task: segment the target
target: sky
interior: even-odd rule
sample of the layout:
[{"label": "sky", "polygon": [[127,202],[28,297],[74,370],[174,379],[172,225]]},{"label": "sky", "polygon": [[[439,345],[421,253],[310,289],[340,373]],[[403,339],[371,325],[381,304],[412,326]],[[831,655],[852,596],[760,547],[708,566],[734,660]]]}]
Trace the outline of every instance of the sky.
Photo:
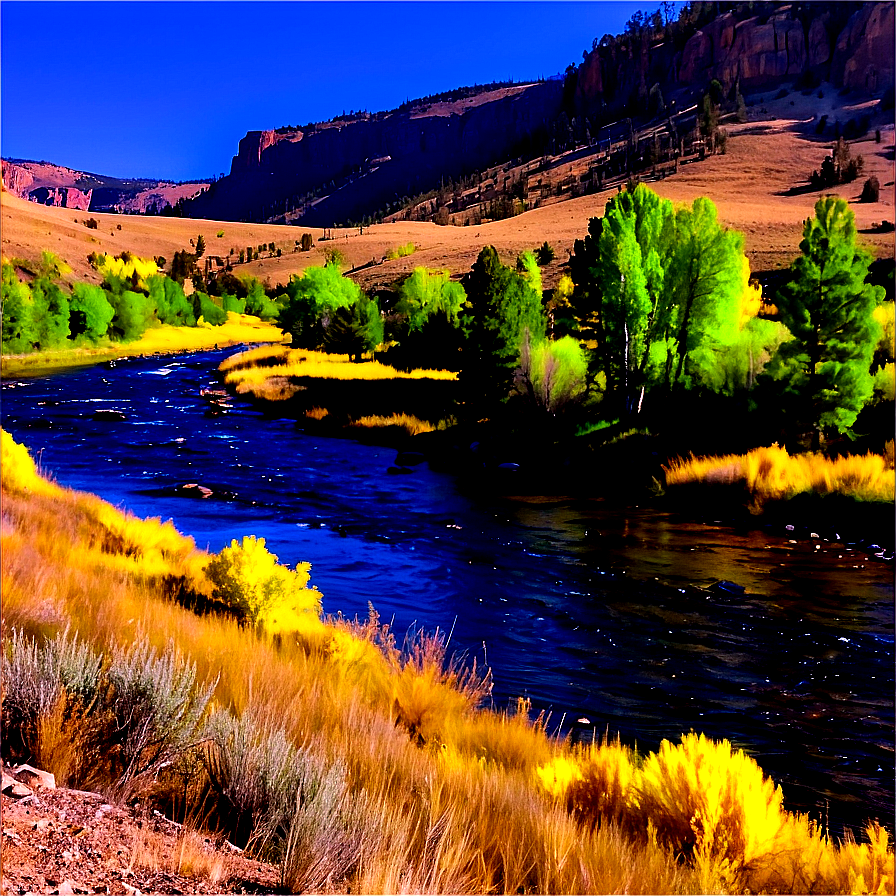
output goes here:
[{"label": "sky", "polygon": [[381,111],[397,107],[403,101],[457,87],[500,80],[526,81],[561,73],[606,33],[620,33],[636,9],[654,10],[660,3],[600,2],[413,2],[289,2],[36,2],[5,0],[0,4],[0,153],[3,157],[47,161],[92,173],[183,181],[225,174],[245,132],[324,120],[351,110]]}]

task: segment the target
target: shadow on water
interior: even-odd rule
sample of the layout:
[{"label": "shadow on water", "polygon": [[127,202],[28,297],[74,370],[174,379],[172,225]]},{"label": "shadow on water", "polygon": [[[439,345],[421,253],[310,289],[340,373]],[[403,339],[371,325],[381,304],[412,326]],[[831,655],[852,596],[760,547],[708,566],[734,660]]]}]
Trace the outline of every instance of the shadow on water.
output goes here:
[{"label": "shadow on water", "polygon": [[[290,421],[273,419],[236,401],[231,412],[209,417],[199,391],[217,383],[213,370],[222,354],[202,353],[178,361],[134,360],[119,365],[113,377],[99,367],[3,387],[3,425],[66,486],[91,491],[140,515],[163,517],[213,551],[246,534],[261,535],[285,563],[309,560],[327,612],[366,616],[368,600],[400,631],[414,624],[449,629],[456,617],[452,645],[490,663],[495,673],[497,707],[522,694],[552,713],[551,724],[582,719],[563,728],[581,739],[611,733],[645,751],[693,729],[744,747],[783,787],[788,807],[828,816],[833,834],[844,825],[858,827],[870,816],[893,825],[894,670],[892,569],[855,548],[820,540],[790,540],[765,533],[704,525],[647,506],[624,509],[572,496],[517,497],[464,492],[452,478],[419,464],[409,476],[387,476],[395,450],[307,436]],[[120,411],[122,419],[97,419],[97,409]],[[707,587],[721,579],[733,583],[731,589]]]}]

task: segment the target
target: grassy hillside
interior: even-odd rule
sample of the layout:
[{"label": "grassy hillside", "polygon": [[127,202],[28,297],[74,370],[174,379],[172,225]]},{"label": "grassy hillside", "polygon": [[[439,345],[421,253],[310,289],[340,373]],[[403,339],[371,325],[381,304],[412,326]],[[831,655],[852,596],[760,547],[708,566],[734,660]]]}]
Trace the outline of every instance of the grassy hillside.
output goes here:
[{"label": "grassy hillside", "polygon": [[479,708],[490,692],[490,673],[449,659],[440,633],[399,644],[374,613],[364,622],[319,618],[319,595],[308,586],[307,563],[294,571],[276,566],[261,542],[245,541],[212,558],[165,523],[135,519],[92,496],[65,490],[39,475],[24,448],[2,433],[3,724],[4,758],[27,757],[71,786],[97,788],[112,797],[148,800],[189,823],[223,832],[251,852],[279,861],[288,891],[408,892],[893,892],[893,857],[885,830],[869,825],[866,844],[834,843],[806,820],[781,810],[781,792],[742,751],[692,735],[645,758],[614,742],[574,748],[551,736],[548,719],[531,720],[524,700],[513,713]]}]

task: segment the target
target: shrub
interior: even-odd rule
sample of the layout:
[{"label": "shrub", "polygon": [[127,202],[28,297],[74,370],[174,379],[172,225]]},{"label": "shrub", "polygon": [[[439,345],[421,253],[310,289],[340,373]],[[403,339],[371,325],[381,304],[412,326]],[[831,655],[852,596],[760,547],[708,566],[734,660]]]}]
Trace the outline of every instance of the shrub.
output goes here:
[{"label": "shrub", "polygon": [[823,133],[827,124],[828,118],[828,114],[823,114],[820,118],[816,126],[815,132],[819,135]]},{"label": "shrub", "polygon": [[116,647],[113,652],[108,674],[113,694],[112,709],[116,722],[116,731],[122,766],[118,781],[118,787],[128,788],[141,778],[152,777],[176,756],[192,746],[199,733],[201,718],[216,686],[214,682],[195,692],[196,665],[186,662],[171,642],[164,653],[158,653],[145,635],[138,637],[128,648]]},{"label": "shrub", "polygon": [[225,231],[221,230],[216,233],[216,237],[219,238],[223,238],[224,236],[224,232]]},{"label": "shrub", "polygon": [[536,260],[541,267],[551,263],[555,256],[554,248],[546,241],[536,250]]},{"label": "shrub", "polygon": [[872,174],[864,183],[860,199],[861,202],[877,202],[879,199],[880,185],[878,178]]},{"label": "shrub", "polygon": [[96,218],[90,218],[85,220],[84,225],[89,229],[97,229],[99,223]]},{"label": "shrub", "polygon": [[658,839],[678,854],[694,855],[697,862],[719,861],[730,880],[751,862],[772,848],[784,822],[781,789],[765,777],[756,762],[740,750],[733,750],[729,741],[715,742],[701,735],[690,733],[677,746],[663,740],[658,752],[650,754],[642,767],[638,788],[639,809],[646,827],[648,819],[653,824]]},{"label": "shrub", "polygon": [[321,608],[321,594],[314,588],[306,588],[310,575],[310,563],[301,563],[294,571],[277,564],[277,556],[267,551],[264,539],[247,536],[240,542],[232,540],[230,547],[222,550],[206,567],[206,575],[214,586],[214,597],[238,612],[252,624],[259,624],[270,632],[302,630],[319,623]]},{"label": "shrub", "polygon": [[309,251],[313,246],[313,237],[311,233],[303,233],[301,238],[301,242],[300,247],[303,252]]}]

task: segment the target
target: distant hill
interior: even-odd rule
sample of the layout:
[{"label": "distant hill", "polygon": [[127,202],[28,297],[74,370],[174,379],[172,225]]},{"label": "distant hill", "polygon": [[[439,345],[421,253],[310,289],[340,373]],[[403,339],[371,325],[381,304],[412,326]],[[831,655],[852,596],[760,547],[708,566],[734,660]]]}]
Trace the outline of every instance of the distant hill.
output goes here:
[{"label": "distant hill", "polygon": [[89,211],[143,214],[160,212],[169,205],[175,205],[179,200],[192,198],[209,187],[209,182],[193,182],[181,183],[144,179],[121,179],[105,175],[87,173],[46,162],[14,159],[3,159],[2,164],[3,184],[10,193],[26,200],[45,205]]},{"label": "distant hill", "polygon": [[[563,79],[523,85],[496,84],[474,89],[465,88],[406,104],[390,112],[354,114],[320,124],[249,132],[240,143],[229,174],[182,207],[185,216],[320,226],[386,219],[401,209],[417,208],[426,193],[442,193],[428,208],[431,220],[450,221],[457,204],[449,197],[482,183],[494,166],[518,167],[520,161],[552,157],[598,144],[602,132],[615,125],[626,125],[633,145],[640,129],[660,127],[674,144],[696,127],[696,115],[672,123],[670,112],[698,107],[713,80],[728,103],[743,91],[754,93],[781,86],[816,89],[824,82],[836,89],[881,97],[894,84],[894,3],[819,2],[783,5],[765,2],[722,3],[693,1],[682,9],[676,21],[664,21],[659,13],[633,16],[623,34],[596,39],[580,66],[570,66]],[[519,209],[540,185],[539,171],[530,180],[493,184],[495,199],[509,215],[515,198]]]}]

